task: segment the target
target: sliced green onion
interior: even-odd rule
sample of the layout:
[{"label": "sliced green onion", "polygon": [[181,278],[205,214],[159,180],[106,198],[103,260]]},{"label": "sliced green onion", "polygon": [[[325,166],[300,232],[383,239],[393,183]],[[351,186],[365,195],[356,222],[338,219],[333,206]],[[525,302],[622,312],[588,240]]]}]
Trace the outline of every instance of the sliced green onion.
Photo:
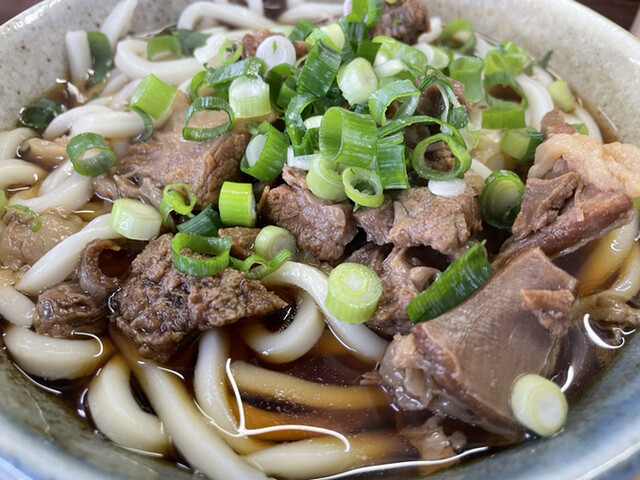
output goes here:
[{"label": "sliced green onion", "polygon": [[426,68],[424,77],[418,89],[422,92],[426,91],[430,86],[435,85],[440,92],[444,103],[444,108],[440,117],[442,120],[446,121],[456,128],[463,128],[468,124],[469,119],[466,107],[460,103],[456,96],[450,81],[441,71],[429,66]]},{"label": "sliced green onion", "polygon": [[102,82],[107,76],[113,67],[112,52],[110,42],[106,35],[100,32],[87,32],[87,38],[89,43],[91,55],[93,63],[93,74],[89,84],[93,85]]},{"label": "sliced green onion", "polygon": [[178,231],[203,236],[217,236],[219,229],[224,228],[224,226],[217,211],[214,210],[211,205],[209,205],[197,215],[182,223],[177,226]]},{"label": "sliced green onion", "polygon": [[[360,57],[366,59],[369,63],[373,64],[379,51],[381,44],[367,40],[358,44],[358,47],[356,53],[356,57]],[[397,61],[401,62],[400,60]]]},{"label": "sliced green onion", "polygon": [[481,101],[484,97],[484,93],[482,83],[482,74],[485,64],[482,59],[475,57],[462,57],[453,60],[449,66],[449,74],[451,78],[464,84],[465,88],[465,99],[471,103],[476,103]]},{"label": "sliced green onion", "polygon": [[494,227],[501,229],[510,229],[519,213],[525,189],[525,186],[517,174],[508,170],[499,170],[492,173],[485,181],[485,187],[480,201],[483,220]]},{"label": "sliced green onion", "polygon": [[269,85],[260,78],[252,78],[243,76],[234,79],[229,88],[229,103],[237,118],[251,118],[263,116],[267,114],[271,111],[271,105],[269,91]]},{"label": "sliced green onion", "polygon": [[410,46],[393,38],[385,36],[377,36],[371,40],[375,43],[380,43],[380,47],[374,65],[379,65],[379,62],[383,63],[388,60],[395,59],[401,60],[408,67],[422,73],[428,64],[428,60],[425,54],[418,49]]},{"label": "sliced green onion", "polygon": [[276,271],[293,256],[292,255],[291,251],[285,249],[280,252],[270,260],[268,260],[257,254],[252,255],[243,261],[231,257],[231,263],[234,268],[244,273],[248,279],[260,279],[265,277]]},{"label": "sliced green onion", "polygon": [[566,81],[562,80],[557,80],[548,84],[546,87],[551,97],[554,104],[564,112],[572,112],[575,108],[575,101],[571,91]]},{"label": "sliced green onion", "polygon": [[162,35],[150,39],[147,44],[147,60],[154,61],[159,58],[164,58],[168,54],[172,54],[176,58],[180,58],[182,55],[182,49],[179,41],[177,37],[172,35]]},{"label": "sliced green onion", "polygon": [[495,97],[496,89],[503,93],[511,94],[513,91],[519,96],[520,100],[519,104],[522,108],[526,109],[528,105],[528,101],[520,84],[510,75],[504,72],[499,72],[485,76],[483,83],[486,94],[487,101],[489,105],[498,105],[506,103],[512,103],[499,98]]},{"label": "sliced green onion", "polygon": [[509,129],[505,130],[500,146],[502,153],[510,156],[516,160],[522,162],[532,162],[534,158],[536,148],[543,142],[545,138],[543,134],[530,128],[519,129]]},{"label": "sliced green onion", "polygon": [[322,39],[313,46],[299,75],[298,80],[301,87],[318,97],[322,97],[326,95],[337,75],[341,61],[341,53],[328,46]]},{"label": "sliced green onion", "polygon": [[383,10],[383,0],[353,0],[352,5],[352,14],[357,16],[365,23],[368,28],[373,28],[378,24],[382,16]]},{"label": "sliced green onion", "polygon": [[[208,237],[181,232],[175,235],[172,242],[173,260],[174,265],[177,270],[186,275],[197,277],[211,276],[221,273],[229,264],[230,252],[232,245],[232,241],[230,238]],[[185,248],[193,251],[198,254],[213,256],[205,259],[201,258],[196,258],[180,253]]]},{"label": "sliced green onion", "polygon": [[[207,141],[218,137],[227,132],[232,130],[235,122],[235,117],[234,112],[230,105],[219,97],[199,97],[191,105],[186,116],[183,129],[183,136],[186,140],[203,141]],[[223,110],[228,114],[229,120],[225,123],[216,127],[210,128],[196,128],[188,126],[190,120],[196,112],[202,110]]]},{"label": "sliced green onion", "polygon": [[41,218],[38,213],[30,209],[29,207],[21,205],[6,205],[6,196],[2,189],[2,195],[5,201],[0,211],[2,211],[2,215],[8,210],[10,209],[29,216],[33,218],[35,221],[34,225],[30,227],[30,230],[35,233],[39,231],[42,226],[42,222]]},{"label": "sliced green onion", "polygon": [[267,259],[271,259],[277,256],[281,251],[286,250],[294,253],[297,249],[297,244],[295,236],[287,229],[273,225],[270,225],[263,228],[258,234],[255,240],[255,253]]},{"label": "sliced green onion", "polygon": [[4,190],[5,189],[0,189],[0,219],[4,216],[6,212],[6,208],[8,204],[8,199]]},{"label": "sliced green onion", "polygon": [[152,74],[143,78],[131,97],[129,104],[130,107],[138,108],[147,113],[156,119],[162,117],[170,108],[177,93],[177,89],[167,84]]},{"label": "sliced green onion", "polygon": [[346,201],[347,197],[342,180],[341,172],[338,163],[328,161],[319,155],[313,159],[311,167],[306,177],[307,186],[316,197],[336,202]]},{"label": "sliced green onion", "polygon": [[250,57],[231,64],[208,70],[206,77],[206,83],[211,87],[215,87],[243,76],[250,77],[261,77],[266,69],[266,64],[260,58]]},{"label": "sliced green onion", "polygon": [[271,68],[265,76],[265,81],[269,86],[272,107],[278,111],[282,111],[286,109],[297,88],[297,83],[296,79],[297,69],[288,64],[284,63]]},{"label": "sliced green onion", "polygon": [[308,19],[302,19],[296,26],[288,37],[289,40],[293,42],[305,40],[308,35],[316,28],[314,24]]},{"label": "sliced green onion", "polygon": [[420,92],[410,80],[401,80],[389,83],[377,90],[369,99],[369,110],[371,115],[378,124],[383,125],[387,123],[386,111],[391,104],[396,105],[397,110],[393,118],[410,116],[414,113],[419,101]]},{"label": "sliced green onion", "polygon": [[[117,159],[115,155],[104,138],[100,135],[92,133],[82,133],[72,138],[67,145],[66,151],[74,167],[75,171],[82,175],[93,177],[100,175],[109,171],[116,163]],[[97,152],[92,151],[97,150]]]},{"label": "sliced green onion", "polygon": [[187,92],[192,102],[196,100],[199,96],[199,91],[206,83],[206,79],[207,71],[203,71],[196,74],[192,79],[189,85]]},{"label": "sliced green onion", "polygon": [[315,96],[310,93],[300,93],[291,99],[285,113],[285,124],[287,133],[289,136],[296,155],[310,154],[313,153],[303,118],[303,114],[316,100]]},{"label": "sliced green onion", "polygon": [[319,134],[319,145],[321,155],[327,160],[351,166],[367,167],[371,164],[376,152],[376,123],[370,116],[354,113],[338,107],[331,107],[323,116]]},{"label": "sliced green onion", "polygon": [[566,422],[568,407],[567,401],[560,387],[550,380],[536,374],[523,374],[513,382],[510,400],[511,408],[516,419],[524,426],[539,435],[547,437],[559,432]]},{"label": "sliced green onion", "polygon": [[344,97],[351,105],[362,104],[366,104],[372,94],[377,90],[378,84],[378,79],[371,64],[363,58],[358,57],[340,69],[337,76],[337,82]]},{"label": "sliced green onion", "polygon": [[571,125],[576,129],[577,133],[581,134],[582,135],[589,135],[589,132],[587,126],[583,123],[575,123]]},{"label": "sliced green onion", "polygon": [[129,107],[129,110],[133,111],[139,115],[143,121],[144,127],[145,128],[144,132],[139,135],[134,139],[134,143],[140,143],[145,142],[151,138],[153,134],[155,129],[154,125],[153,120],[149,114],[140,109],[136,107]]},{"label": "sliced green onion", "polygon": [[117,199],[113,204],[110,220],[111,227],[120,234],[129,239],[147,241],[159,235],[162,222],[162,214],[152,206],[133,199]]},{"label": "sliced green onion", "polygon": [[219,53],[220,59],[223,65],[228,65],[234,63],[239,60],[242,56],[243,51],[244,47],[240,41],[234,40],[229,40],[224,43],[220,49]]},{"label": "sliced green onion", "polygon": [[510,75],[514,76],[522,73],[525,65],[529,60],[529,56],[524,51],[519,48],[511,41],[505,41],[486,55],[485,62],[485,75],[490,75],[497,72],[504,72]]},{"label": "sliced green onion", "polygon": [[254,227],[256,223],[256,204],[253,189],[251,183],[239,183],[227,181],[222,186],[219,199],[219,205],[220,215],[223,223],[228,226],[239,226]]},{"label": "sliced green onion", "polygon": [[325,303],[327,310],[342,322],[353,324],[363,323],[369,320],[375,311],[383,292],[382,282],[375,272],[370,268],[360,264],[347,262],[337,266],[329,275],[327,297]]},{"label": "sliced green onion", "polygon": [[[432,180],[448,180],[461,177],[471,167],[471,157],[467,150],[452,137],[442,133],[440,133],[422,140],[415,148],[412,155],[412,165],[414,169],[422,178]],[[428,166],[425,158],[425,154],[428,146],[442,140],[446,143],[451,150],[455,158],[454,165],[450,171],[442,171],[434,169]]]},{"label": "sliced green onion", "polygon": [[344,47],[346,40],[344,32],[339,24],[334,22],[327,25],[320,27],[319,30],[326,35],[329,40],[340,50]]},{"label": "sliced green onion", "polygon": [[456,50],[465,55],[471,55],[475,49],[476,41],[475,31],[471,23],[465,19],[461,18],[449,22],[444,28],[438,39],[438,45]]},{"label": "sliced green onion", "polygon": [[433,319],[463,302],[484,285],[495,271],[488,261],[483,242],[472,247],[446,269],[440,277],[428,288],[419,295],[408,305],[407,310],[409,317],[413,323],[418,323]]},{"label": "sliced green onion", "polygon": [[418,43],[415,48],[417,48],[425,54],[428,60],[428,64],[436,69],[443,70],[448,67],[452,59],[453,52],[439,47],[424,43]]},{"label": "sliced green onion", "polygon": [[182,54],[186,56],[193,56],[194,51],[205,44],[210,35],[195,30],[183,29],[176,29],[172,32],[177,37],[181,47]]},{"label": "sliced green onion", "polygon": [[409,188],[409,184],[406,165],[405,155],[406,149],[403,145],[396,145],[388,143],[379,142],[377,147],[376,164],[376,170],[383,189],[404,189]]},{"label": "sliced green onion", "polygon": [[287,158],[287,150],[289,146],[289,141],[287,137],[270,124],[265,121],[259,128],[261,134],[253,137],[247,147],[243,158],[240,167],[242,171],[265,183],[273,181],[282,171],[283,166]]},{"label": "sliced green onion", "polygon": [[526,127],[525,116],[525,109],[521,107],[506,103],[508,104],[496,105],[483,110],[482,115],[482,128],[489,129],[513,129]]},{"label": "sliced green onion", "polygon": [[169,205],[172,211],[174,211],[180,215],[191,215],[197,201],[197,197],[189,185],[182,183],[175,184],[171,184],[166,186],[163,191],[163,201]]},{"label": "sliced green onion", "polygon": [[446,131],[450,132],[459,144],[464,145],[465,143],[457,128],[439,119],[428,116],[410,116],[408,117],[395,119],[389,122],[378,130],[378,136],[382,138],[395,134],[402,131],[408,126],[420,124],[433,125],[431,124],[439,125],[442,131]]},{"label": "sliced green onion", "polygon": [[379,177],[376,172],[364,168],[356,167],[347,167],[342,173],[342,180],[347,197],[356,204],[361,206],[375,208],[381,206],[384,202],[383,188]]},{"label": "sliced green onion", "polygon": [[58,115],[65,112],[67,108],[58,102],[44,98],[38,100],[29,106],[21,110],[19,114],[19,122],[22,126],[30,128],[39,132],[43,132],[54,118]]}]

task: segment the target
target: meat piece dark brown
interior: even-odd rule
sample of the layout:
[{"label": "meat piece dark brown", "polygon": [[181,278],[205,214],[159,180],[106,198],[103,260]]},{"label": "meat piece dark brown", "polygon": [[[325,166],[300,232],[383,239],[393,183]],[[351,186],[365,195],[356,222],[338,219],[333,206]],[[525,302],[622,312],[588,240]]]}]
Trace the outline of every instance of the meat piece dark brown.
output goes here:
[{"label": "meat piece dark brown", "polygon": [[495,433],[506,435],[522,435],[524,429],[513,416],[509,402],[511,387],[515,379],[523,373],[533,373],[548,377],[553,373],[561,343],[553,333],[539,322],[537,316],[523,305],[521,291],[567,291],[576,296],[578,283],[573,277],[557,267],[538,249],[532,249],[517,256],[496,272],[483,288],[459,306],[432,320],[416,325],[408,336],[397,336],[389,347],[381,368],[384,380],[404,409],[425,409],[452,416]]},{"label": "meat piece dark brown", "polygon": [[259,228],[235,227],[220,229],[218,232],[219,237],[226,237],[231,238],[233,242],[231,252],[231,256],[244,260],[254,253],[255,240],[260,230]]},{"label": "meat piece dark brown", "polygon": [[77,272],[79,284],[83,291],[87,293],[97,300],[103,300],[118,289],[123,281],[120,277],[107,275],[102,269],[100,263],[100,258],[104,251],[119,252],[121,249],[120,245],[111,240],[97,239],[89,243],[84,249]]},{"label": "meat piece dark brown", "polygon": [[315,197],[308,189],[287,185],[281,185],[266,191],[261,201],[263,215],[267,220],[291,231],[297,238],[299,247],[311,253],[321,260],[336,260],[343,256],[345,247],[352,241],[358,231],[352,213],[353,206],[347,202],[335,203]]},{"label": "meat piece dark brown", "polygon": [[[439,423],[437,417],[432,416],[423,424],[419,426],[412,426],[403,428],[400,432],[419,452],[421,460],[433,461],[436,460],[445,460],[456,456],[456,454],[462,450],[466,444],[466,436],[457,430],[450,435],[446,435],[442,427]],[[455,459],[448,462],[436,462],[432,465],[427,465],[419,469],[420,475],[428,475],[442,469],[457,463],[459,459]]]},{"label": "meat piece dark brown", "polygon": [[572,125],[565,121],[563,114],[556,106],[554,109],[544,115],[541,120],[541,132],[548,137],[557,134],[574,134],[578,132]]},{"label": "meat piece dark brown", "polygon": [[162,189],[156,187],[150,179],[145,177],[137,181],[115,174],[107,173],[92,179],[92,185],[95,194],[103,200],[114,201],[121,198],[125,198],[136,199],[154,206],[157,208],[162,200],[163,193]]},{"label": "meat piece dark brown", "polygon": [[84,223],[80,217],[61,208],[52,208],[40,214],[42,226],[37,232],[31,232],[34,222],[32,217],[10,209],[3,219],[6,226],[0,234],[0,265],[16,270],[25,265],[32,265],[60,242],[83,228]]},{"label": "meat piece dark brown", "polygon": [[406,311],[407,306],[441,274],[440,270],[430,267],[416,253],[416,249],[395,247],[382,263],[381,279],[383,286],[383,293],[375,313],[367,323],[372,328],[389,337],[399,333],[407,335],[413,325]]},{"label": "meat piece dark brown", "polygon": [[388,238],[396,247],[429,246],[446,255],[454,254],[467,243],[472,234],[482,229],[480,207],[474,191],[469,188],[461,195],[453,197],[446,197],[435,195],[426,186],[402,191],[398,194],[394,203],[394,215],[393,226],[389,231]]},{"label": "meat piece dark brown", "polygon": [[300,188],[307,189],[306,174],[303,170],[286,165],[282,169],[282,177],[285,182],[290,186],[294,187],[295,186]]},{"label": "meat piece dark brown", "polygon": [[[174,113],[165,127],[159,131],[148,142],[131,145],[123,158],[113,169],[112,173],[134,181],[148,177],[157,188],[162,188],[170,184],[183,183],[189,185],[198,198],[198,204],[202,207],[210,204],[217,205],[220,189],[225,181],[237,181],[241,179],[239,165],[251,135],[240,126],[233,131],[209,141],[202,142],[185,140],[182,135],[182,128],[189,104],[185,95],[179,93],[174,102]],[[212,127],[228,121],[225,112],[211,112],[206,127]],[[195,126],[200,126],[195,118]]]},{"label": "meat piece dark brown", "polygon": [[145,249],[132,263],[131,274],[114,297],[115,314],[112,319],[120,330],[131,340],[141,356],[162,362],[166,362],[176,355],[183,346],[194,340],[201,331],[232,323],[247,317],[261,316],[284,307],[286,303],[275,294],[267,290],[259,281],[247,279],[242,272],[229,268],[217,275],[206,277],[195,277],[184,275],[174,267],[172,256],[172,234],[166,234],[149,243]]},{"label": "meat piece dark brown", "polygon": [[372,36],[382,35],[391,37],[410,45],[415,44],[419,36],[423,33],[429,31],[430,27],[429,17],[427,8],[423,2],[419,0],[399,0],[395,3],[383,2],[383,13],[381,19],[372,32]]},{"label": "meat piece dark brown", "polygon": [[394,211],[393,200],[388,198],[383,205],[377,208],[368,208],[366,207],[356,210],[353,214],[357,224],[361,228],[366,232],[368,241],[378,245],[382,245],[390,243],[389,236],[389,230],[392,228],[394,219]]},{"label": "meat piece dark brown", "polygon": [[[422,115],[426,115],[434,117],[439,117],[445,107],[445,104],[440,90],[437,85],[432,85],[424,90],[420,96],[416,110],[416,114]],[[465,100],[465,89],[464,84],[450,78],[449,78],[453,92],[461,105],[465,105],[469,109],[471,105]],[[422,79],[422,77],[416,81],[416,86],[420,86]]]},{"label": "meat piece dark brown", "polygon": [[67,282],[44,290],[38,297],[36,308],[36,315],[34,319],[34,327],[37,333],[58,338],[71,338],[78,333],[86,333],[96,335],[101,335],[107,332],[109,321],[107,315],[108,311],[105,299],[99,299],[83,291],[78,282]]},{"label": "meat piece dark brown", "polygon": [[383,272],[383,262],[391,250],[392,246],[388,245],[381,246],[369,243],[353,252],[344,262],[357,263],[369,267],[379,276],[381,276]]}]

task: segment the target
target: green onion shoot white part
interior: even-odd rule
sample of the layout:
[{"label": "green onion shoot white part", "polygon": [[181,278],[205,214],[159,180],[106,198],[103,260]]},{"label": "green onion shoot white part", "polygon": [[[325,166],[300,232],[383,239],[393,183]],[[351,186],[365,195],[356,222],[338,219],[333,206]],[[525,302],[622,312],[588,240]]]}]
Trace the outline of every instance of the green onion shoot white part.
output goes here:
[{"label": "green onion shoot white part", "polygon": [[259,45],[256,51],[256,57],[262,59],[267,65],[269,69],[282,64],[294,65],[296,58],[296,52],[293,43],[285,37],[275,35],[267,38]]},{"label": "green onion shoot white part", "polygon": [[374,67],[374,71],[376,75],[379,79],[383,78],[390,77],[397,75],[405,70],[405,67],[401,60],[396,59],[392,59],[385,62],[379,65]]},{"label": "green onion shoot white part", "polygon": [[342,179],[342,174],[338,163],[327,161],[320,155],[316,155],[312,162],[311,167],[306,177],[307,186],[315,196],[335,202],[339,202],[347,199],[347,196]]},{"label": "green onion shoot white part", "polygon": [[293,253],[297,250],[296,238],[291,232],[284,228],[273,225],[270,225],[263,228],[256,237],[255,244],[255,250],[256,254],[270,260],[280,253],[283,250],[288,250]]},{"label": "green onion shoot white part", "polygon": [[377,274],[370,268],[360,264],[347,262],[339,265],[330,273],[328,281],[328,291],[325,304],[328,311],[341,321],[350,324],[357,324],[366,322],[372,316],[376,309],[383,290],[381,281]]},{"label": "green onion shoot white part", "polygon": [[267,114],[271,111],[271,105],[269,93],[269,85],[260,78],[253,78],[244,76],[233,80],[229,89],[229,103],[237,118],[250,118],[263,116]]},{"label": "green onion shoot white part", "polygon": [[429,180],[428,187],[433,194],[444,197],[454,197],[463,194],[466,189],[466,184],[463,179],[455,178],[456,179],[444,180]]},{"label": "green onion shoot white part", "polygon": [[128,239],[147,241],[159,235],[162,222],[162,216],[159,211],[152,206],[133,199],[119,199],[114,202],[111,215],[111,226],[114,230]]},{"label": "green onion shoot white part", "polygon": [[319,128],[321,124],[322,120],[322,115],[315,115],[304,120],[304,124],[307,129],[309,130],[315,128]]},{"label": "green onion shoot white part", "polygon": [[364,58],[358,57],[340,69],[337,76],[337,83],[345,98],[351,105],[364,104],[368,103],[369,97],[378,89],[378,79],[372,65]]},{"label": "green onion shoot white part", "polygon": [[344,47],[346,39],[345,38],[344,32],[339,24],[335,22],[319,28],[319,30],[325,34],[333,43],[340,51]]},{"label": "green onion shoot white part", "polygon": [[568,407],[566,399],[560,387],[548,379],[535,374],[526,374],[517,378],[513,383],[510,401],[512,410],[517,420],[525,427],[542,436],[551,436],[558,432],[565,424]]}]

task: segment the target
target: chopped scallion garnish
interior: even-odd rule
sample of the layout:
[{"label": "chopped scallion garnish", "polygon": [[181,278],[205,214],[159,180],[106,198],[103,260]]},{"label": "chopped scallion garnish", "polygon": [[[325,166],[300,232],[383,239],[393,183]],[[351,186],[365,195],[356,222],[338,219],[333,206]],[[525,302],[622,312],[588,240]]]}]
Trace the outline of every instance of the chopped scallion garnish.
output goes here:
[{"label": "chopped scallion garnish", "polygon": [[365,104],[369,101],[369,97],[377,90],[378,84],[378,80],[372,66],[366,59],[358,57],[340,69],[337,76],[337,82],[344,97],[351,105]]},{"label": "chopped scallion garnish", "polygon": [[342,173],[342,180],[347,197],[357,205],[374,208],[381,206],[384,202],[383,188],[379,178],[376,172],[364,168],[356,167],[346,167]]},{"label": "chopped scallion garnish", "polygon": [[[198,277],[211,276],[220,273],[229,265],[232,242],[231,238],[208,237],[181,232],[174,236],[172,244],[173,258],[174,265],[177,270],[186,275]],[[182,253],[182,249],[188,249],[198,254],[212,256],[208,258],[196,258]]]},{"label": "chopped scallion garnish", "polygon": [[21,110],[19,114],[19,123],[23,126],[30,128],[39,132],[43,132],[54,118],[58,115],[65,112],[67,108],[58,102],[44,98],[38,100],[29,106]]},{"label": "chopped scallion garnish", "polygon": [[211,205],[209,205],[197,215],[182,223],[177,226],[178,231],[203,236],[217,236],[219,229],[224,227],[219,214]]},{"label": "chopped scallion garnish", "polygon": [[112,53],[111,46],[108,38],[104,33],[98,32],[87,32],[87,38],[89,43],[91,55],[93,63],[93,74],[90,81],[92,85],[99,83],[106,79],[113,66]]},{"label": "chopped scallion garnish", "polygon": [[0,201],[0,204],[4,203],[0,209],[0,213],[4,216],[5,211],[10,209],[15,211],[21,214],[27,215],[34,219],[35,223],[29,228],[32,232],[36,233],[40,230],[42,226],[42,222],[41,218],[38,213],[29,208],[29,207],[17,204],[11,205],[7,205],[6,196],[3,189],[2,192],[2,196],[5,201]]},{"label": "chopped scallion garnish", "polygon": [[260,231],[255,240],[255,253],[269,260],[275,258],[281,251],[286,250],[294,253],[297,249],[297,244],[295,236],[288,229],[273,225],[268,225]]},{"label": "chopped scallion garnish", "polygon": [[227,181],[222,186],[219,199],[219,205],[220,215],[223,223],[228,226],[238,226],[255,227],[257,217],[256,210],[256,204],[252,184],[248,183],[239,183]]},{"label": "chopped scallion garnish", "polygon": [[378,124],[383,125],[387,123],[386,111],[393,103],[396,108],[394,118],[398,118],[410,116],[414,113],[419,101],[420,96],[420,92],[410,80],[399,80],[387,84],[376,91],[369,99],[369,111],[371,115]]},{"label": "chopped scallion garnish", "polygon": [[354,113],[339,107],[331,107],[323,116],[319,134],[319,146],[321,155],[327,160],[351,166],[368,167],[372,162],[376,152],[376,125],[371,116]]},{"label": "chopped scallion garnish", "polygon": [[259,78],[241,76],[233,80],[229,88],[229,103],[237,118],[250,118],[263,116],[267,114],[271,111],[271,105],[269,91],[269,85]]},{"label": "chopped scallion garnish", "polygon": [[575,100],[571,91],[565,80],[557,80],[548,84],[546,87],[551,97],[554,104],[561,110],[565,112],[570,112],[574,110],[575,106]]},{"label": "chopped scallion garnish", "polygon": [[66,151],[74,167],[75,171],[82,175],[93,177],[100,175],[109,171],[115,164],[117,160],[115,155],[104,138],[100,135],[92,133],[82,133],[72,138],[66,147]]},{"label": "chopped scallion garnish", "polygon": [[283,166],[287,158],[287,150],[289,146],[289,142],[286,136],[270,124],[265,122],[259,126],[260,134],[253,137],[247,147],[243,158],[240,167],[242,171],[265,183],[273,181],[282,171]]},{"label": "chopped scallion garnish", "polygon": [[383,291],[382,282],[375,272],[370,268],[360,264],[347,262],[339,265],[330,273],[328,280],[328,290],[325,304],[328,311],[341,321],[346,323],[355,324],[363,323],[369,320],[375,311]]},{"label": "chopped scallion garnish", "polygon": [[338,202],[348,199],[345,191],[340,168],[338,163],[328,161],[318,154],[313,160],[311,167],[306,177],[307,186],[315,196],[332,201]]},{"label": "chopped scallion garnish", "polygon": [[518,175],[511,171],[507,170],[499,170],[492,173],[485,181],[485,187],[481,199],[481,208],[483,220],[494,227],[502,229],[510,229],[520,210],[525,187]]},{"label": "chopped scallion garnish", "polygon": [[167,84],[152,74],[144,77],[137,87],[131,97],[129,104],[130,107],[138,108],[157,119],[163,116],[171,106],[177,93],[177,89]]},{"label": "chopped scallion garnish", "polygon": [[162,223],[162,214],[151,205],[145,204],[138,200],[128,199],[116,199],[113,205],[110,221],[111,227],[117,232],[129,239],[147,241],[155,237],[159,234]]},{"label": "chopped scallion garnish", "polygon": [[516,419],[525,427],[542,436],[551,436],[558,432],[565,425],[568,408],[567,401],[560,387],[550,380],[535,374],[526,374],[517,378],[513,384],[510,399],[510,405]]},{"label": "chopped scallion garnish", "polygon": [[163,59],[172,54],[176,58],[180,58],[182,55],[182,51],[180,43],[177,37],[173,35],[161,35],[150,39],[147,44],[147,58],[151,61],[155,61],[161,58]]},{"label": "chopped scallion garnish", "polygon": [[[234,112],[230,105],[221,98],[209,96],[210,97],[200,97],[195,100],[190,107],[186,116],[183,129],[183,136],[186,140],[203,141],[212,140],[233,129],[235,118]],[[202,110],[220,110],[224,111],[228,114],[229,120],[223,124],[216,127],[208,128],[199,128],[189,127],[189,122],[195,113]]]},{"label": "chopped scallion garnish", "polygon": [[[471,165],[471,156],[464,146],[460,144],[451,136],[440,133],[422,140],[415,148],[412,155],[412,165],[414,169],[422,178],[432,180],[448,180],[461,177],[464,173],[468,171]],[[443,141],[451,151],[455,159],[453,167],[448,171],[444,171],[430,167],[425,159],[425,155],[429,146],[439,141]]]},{"label": "chopped scallion garnish", "polygon": [[467,20],[463,18],[459,18],[448,23],[444,28],[438,39],[438,45],[456,50],[465,55],[471,55],[475,49],[476,41],[475,31],[471,23]]}]

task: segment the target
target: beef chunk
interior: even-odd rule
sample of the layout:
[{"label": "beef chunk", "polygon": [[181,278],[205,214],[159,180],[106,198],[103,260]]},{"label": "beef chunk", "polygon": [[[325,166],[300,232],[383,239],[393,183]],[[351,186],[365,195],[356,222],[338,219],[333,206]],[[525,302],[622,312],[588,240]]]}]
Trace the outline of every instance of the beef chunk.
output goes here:
[{"label": "beef chunk", "polygon": [[400,248],[396,247],[383,262],[382,267],[381,279],[383,286],[383,293],[374,316],[367,322],[369,326],[390,337],[398,333],[408,334],[413,325],[410,320],[406,311],[408,305],[440,275],[440,270],[430,267],[417,253],[418,249]]},{"label": "beef chunk", "polygon": [[221,229],[218,232],[219,237],[227,237],[232,239],[233,243],[231,251],[231,255],[237,258],[244,260],[253,254],[254,247],[256,238],[260,231],[260,228],[234,227]]},{"label": "beef chunk", "polygon": [[283,167],[282,176],[283,180],[290,186],[295,187],[306,189],[308,188],[306,180],[306,172],[297,168],[286,165]]},{"label": "beef chunk", "polygon": [[381,207],[375,208],[361,208],[353,212],[357,225],[366,232],[368,241],[380,245],[390,243],[389,236],[389,230],[393,227],[394,213],[394,208],[392,199],[387,199]]},{"label": "beef chunk", "polygon": [[316,197],[308,190],[299,186],[281,185],[273,189],[267,190],[261,201],[263,216],[269,221],[287,229],[296,235],[299,247],[313,254],[321,260],[338,260],[344,253],[345,246],[351,242],[357,233],[357,228],[352,213],[353,206],[346,202],[334,203]]},{"label": "beef chunk", "polygon": [[[79,284],[83,291],[87,293],[97,300],[103,300],[118,289],[122,282],[121,275],[125,273],[127,262],[125,262],[124,271],[118,271],[115,275],[111,275],[103,271],[101,264],[101,257],[106,251],[115,254],[123,250],[120,245],[111,240],[97,239],[89,243],[85,248],[82,255],[80,264],[77,270],[77,275]],[[121,270],[117,268],[110,268],[110,270]],[[122,252],[125,259],[127,254]]]},{"label": "beef chunk", "polygon": [[268,291],[259,281],[247,279],[241,272],[228,268],[218,275],[207,277],[193,277],[182,274],[173,266],[172,253],[172,235],[166,234],[150,242],[143,252],[133,261],[131,274],[114,298],[115,313],[113,320],[121,331],[132,340],[141,356],[163,362],[168,361],[187,343],[193,340],[201,331],[235,322],[244,318],[264,315],[283,307],[287,304],[276,295]]},{"label": "beef chunk", "polygon": [[78,282],[63,283],[45,290],[38,296],[34,326],[37,333],[60,338],[71,338],[77,332],[99,335],[106,333],[108,327],[107,308],[105,300],[100,300],[83,291]]},{"label": "beef chunk", "polygon": [[65,136],[51,140],[45,140],[37,137],[28,139],[21,145],[20,150],[21,158],[39,165],[48,170],[50,170],[59,165],[64,161],[68,159],[66,148],[70,138]]},{"label": "beef chunk", "polygon": [[541,131],[545,136],[549,137],[556,134],[569,134],[569,135],[577,133],[577,131],[572,125],[565,121],[563,114],[556,106],[553,110],[545,114],[541,120]]},{"label": "beef chunk", "polygon": [[345,261],[346,262],[357,263],[369,267],[379,276],[381,276],[383,272],[383,262],[391,250],[391,246],[389,245],[381,246],[369,243],[352,253]]},{"label": "beef chunk", "polygon": [[468,189],[461,195],[454,197],[446,197],[434,195],[427,187],[408,189],[397,195],[394,205],[394,221],[388,235],[390,242],[399,247],[423,246],[429,246],[446,255],[454,254],[468,241],[472,234],[480,230],[482,226],[479,203],[474,193]]},{"label": "beef chunk", "polygon": [[[113,169],[112,173],[134,181],[149,178],[156,187],[161,188],[174,183],[185,183],[189,185],[198,198],[198,204],[203,207],[209,204],[216,205],[222,185],[227,180],[236,181],[241,179],[239,165],[251,135],[244,129],[237,129],[212,140],[201,142],[185,140],[182,135],[182,125],[189,105],[185,95],[179,94],[174,104],[175,111],[167,125],[148,142],[131,145],[123,158]],[[226,122],[226,114],[222,112],[209,112],[213,116],[207,120],[207,128]],[[194,117],[195,126],[201,126]]]},{"label": "beef chunk", "polygon": [[410,45],[413,45],[421,34],[429,31],[430,27],[428,11],[423,2],[419,0],[399,0],[393,4],[386,2],[383,3],[383,14],[379,22],[373,30],[372,36],[382,35],[392,37]]},{"label": "beef chunk", "polygon": [[492,432],[507,435],[520,435],[525,431],[514,417],[509,404],[510,391],[514,380],[523,373],[533,373],[548,377],[552,374],[558,357],[560,343],[550,330],[541,325],[535,313],[523,306],[522,291],[568,291],[574,296],[577,292],[577,281],[552,263],[539,249],[532,249],[514,258],[496,272],[485,286],[461,305],[430,321],[416,325],[407,337],[397,336],[389,347],[381,368],[385,381],[405,408],[422,409],[426,408],[442,414],[447,414]]},{"label": "beef chunk", "polygon": [[32,265],[60,242],[83,228],[84,223],[80,217],[60,208],[52,208],[40,214],[42,226],[38,232],[31,231],[34,221],[32,217],[10,209],[3,219],[7,226],[0,233],[0,263],[4,266],[16,270],[25,265]]},{"label": "beef chunk", "polygon": [[153,181],[146,177],[138,180],[137,182],[119,175],[110,173],[106,173],[92,179],[92,186],[96,195],[101,198],[112,202],[121,198],[125,198],[136,199],[149,204],[157,208],[162,200],[163,194],[162,189],[156,187]]}]

